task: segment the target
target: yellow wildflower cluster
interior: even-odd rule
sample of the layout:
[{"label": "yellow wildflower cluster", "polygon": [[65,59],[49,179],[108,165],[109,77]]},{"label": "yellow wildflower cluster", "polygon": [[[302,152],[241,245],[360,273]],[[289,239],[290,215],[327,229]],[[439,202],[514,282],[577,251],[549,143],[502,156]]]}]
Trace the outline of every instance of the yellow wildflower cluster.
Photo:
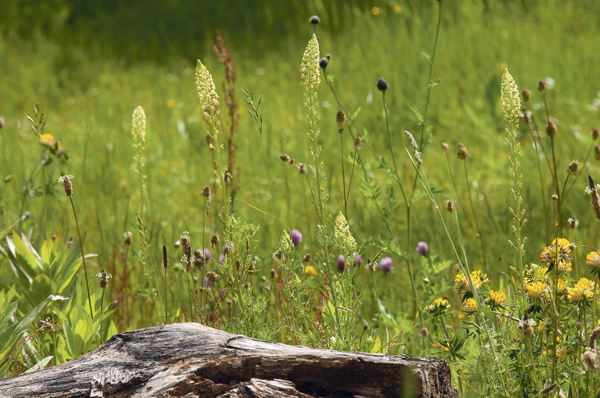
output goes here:
[{"label": "yellow wildflower cluster", "polygon": [[568,240],[563,238],[553,239],[552,245],[545,247],[540,256],[541,262],[549,264],[554,262],[559,272],[571,271],[572,265],[570,261],[570,257],[571,249],[569,245],[570,244]]},{"label": "yellow wildflower cluster", "polygon": [[39,143],[42,145],[50,147],[54,147],[56,144],[56,142],[54,138],[51,134],[45,133],[46,134],[41,134],[39,138]]},{"label": "yellow wildflower cluster", "polygon": [[314,276],[318,275],[318,273],[317,269],[313,266],[311,265],[307,265],[304,269],[303,273],[306,274],[312,275]]},{"label": "yellow wildflower cluster", "polygon": [[431,304],[427,305],[424,309],[424,311],[436,316],[441,315],[448,311],[450,307],[448,300],[441,298],[436,298]]},{"label": "yellow wildflower cluster", "polygon": [[589,280],[586,278],[581,278],[575,285],[574,287],[568,289],[567,296],[568,300],[572,303],[589,302],[593,301],[595,293],[594,290],[594,282]]},{"label": "yellow wildflower cluster", "polygon": [[477,305],[476,300],[472,298],[469,298],[464,301],[462,306],[462,310],[466,312],[473,312],[477,310]]},{"label": "yellow wildflower cluster", "polygon": [[596,277],[600,277],[600,253],[596,251],[592,251],[594,252],[589,253],[586,258],[586,264],[588,265],[590,272],[596,276]]},{"label": "yellow wildflower cluster", "polygon": [[537,282],[533,282],[525,286],[526,291],[529,297],[536,298],[541,298],[547,287],[546,283],[538,281]]},{"label": "yellow wildflower cluster", "polygon": [[[455,276],[454,287],[459,293],[467,292],[471,292],[471,287],[465,275],[462,273]],[[479,270],[471,271],[471,277],[474,286],[476,290],[478,290],[489,281],[486,274]]]},{"label": "yellow wildflower cluster", "polygon": [[486,299],[486,303],[492,306],[499,306],[506,302],[507,301],[507,297],[503,292],[490,290],[489,294],[489,298]]}]

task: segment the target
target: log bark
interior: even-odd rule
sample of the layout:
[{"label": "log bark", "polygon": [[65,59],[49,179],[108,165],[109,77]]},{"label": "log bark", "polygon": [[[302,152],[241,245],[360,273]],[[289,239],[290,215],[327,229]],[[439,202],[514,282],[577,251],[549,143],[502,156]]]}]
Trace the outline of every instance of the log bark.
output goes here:
[{"label": "log bark", "polygon": [[195,323],[185,323],[153,327],[116,335],[97,349],[74,360],[40,371],[0,380],[0,397],[189,397],[225,398],[270,397],[394,397],[453,398],[459,395],[451,385],[450,370],[445,361],[437,358],[418,358],[314,349],[268,342],[232,334]]}]

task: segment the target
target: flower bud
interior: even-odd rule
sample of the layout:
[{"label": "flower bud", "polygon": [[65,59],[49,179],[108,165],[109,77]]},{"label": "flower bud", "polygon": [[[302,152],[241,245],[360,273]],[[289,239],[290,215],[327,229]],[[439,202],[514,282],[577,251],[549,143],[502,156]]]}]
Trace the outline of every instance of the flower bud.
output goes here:
[{"label": "flower bud", "polygon": [[522,95],[524,102],[529,102],[529,101],[531,97],[531,93],[527,90],[526,89],[522,91]]},{"label": "flower bud", "polygon": [[339,109],[336,114],[336,122],[338,127],[338,131],[341,133],[344,129],[344,127],[346,123],[346,116],[343,110],[341,109]]},{"label": "flower bud", "polygon": [[458,158],[462,160],[465,160],[468,156],[468,152],[466,147],[463,143],[459,143],[458,146]]},{"label": "flower bud", "polygon": [[356,136],[358,137],[355,137],[354,142],[355,150],[359,150],[362,149],[361,145],[360,145],[362,140],[360,136]]},{"label": "flower bud", "polygon": [[552,138],[557,134],[557,128],[556,124],[551,121],[549,121],[546,125],[545,127],[547,135]]},{"label": "flower bud", "polygon": [[544,80],[540,79],[537,84],[537,87],[540,92],[545,92],[547,87],[547,83]]},{"label": "flower bud", "polygon": [[445,155],[449,153],[449,145],[445,142],[443,142],[442,141],[441,146],[443,150],[443,154]]},{"label": "flower bud", "polygon": [[592,130],[591,135],[592,133],[593,140],[597,140],[600,136],[600,130],[599,132],[598,128],[594,127]]},{"label": "flower bud", "polygon": [[319,66],[323,69],[327,68],[329,64],[329,62],[327,58],[321,58],[319,61]]},{"label": "flower bud", "polygon": [[383,78],[379,78],[376,85],[377,85],[377,89],[383,92],[387,90],[389,87],[389,85],[387,81]]},{"label": "flower bud", "polygon": [[578,160],[572,160],[574,161],[570,162],[567,169],[567,173],[571,174],[576,175],[578,174],[578,170],[579,164]]},{"label": "flower bud", "polygon": [[320,23],[321,22],[319,17],[315,15],[310,17],[309,21],[311,24],[316,25]]},{"label": "flower bud", "polygon": [[302,261],[303,263],[307,263],[312,261],[312,257],[310,253],[306,253],[303,257]]}]

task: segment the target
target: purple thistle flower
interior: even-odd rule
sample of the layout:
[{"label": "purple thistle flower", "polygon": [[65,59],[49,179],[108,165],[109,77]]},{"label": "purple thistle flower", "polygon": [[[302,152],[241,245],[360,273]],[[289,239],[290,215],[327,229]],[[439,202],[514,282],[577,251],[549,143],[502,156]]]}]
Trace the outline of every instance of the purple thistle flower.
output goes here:
[{"label": "purple thistle flower", "polygon": [[225,257],[224,254],[221,254],[219,257],[219,264],[222,265],[224,261]]},{"label": "purple thistle flower", "polygon": [[392,261],[391,257],[385,257],[380,261],[379,265],[379,269],[387,273],[388,272],[392,269]]},{"label": "purple thistle flower", "polygon": [[338,257],[337,262],[338,266],[338,270],[341,272],[343,272],[345,268],[345,260],[343,256],[343,255],[340,254]]},{"label": "purple thistle flower", "polygon": [[214,285],[212,282],[211,283],[206,275],[204,278],[204,286],[206,287],[210,287]]},{"label": "purple thistle flower", "polygon": [[424,256],[427,254],[428,250],[428,246],[426,242],[421,241],[417,243],[419,244],[418,245],[416,249],[419,254],[419,255]]},{"label": "purple thistle flower", "polygon": [[[353,265],[358,265],[362,264],[363,261],[360,255],[358,255],[354,261]],[[353,255],[356,255],[356,253],[353,253]]]},{"label": "purple thistle flower", "polygon": [[211,261],[213,258],[211,253],[208,248],[205,248],[204,251],[204,257],[206,260],[207,261]]},{"label": "purple thistle flower", "polygon": [[302,235],[298,230],[294,229],[292,229],[291,234],[292,244],[296,245],[302,242]]}]

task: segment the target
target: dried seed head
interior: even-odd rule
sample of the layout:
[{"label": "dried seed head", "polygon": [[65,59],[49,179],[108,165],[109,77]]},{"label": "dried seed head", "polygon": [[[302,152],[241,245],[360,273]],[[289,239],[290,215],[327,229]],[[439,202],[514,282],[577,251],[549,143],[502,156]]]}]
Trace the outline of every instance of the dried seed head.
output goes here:
[{"label": "dried seed head", "polygon": [[209,282],[213,284],[218,280],[219,276],[218,274],[212,271],[208,271],[206,275]]},{"label": "dried seed head", "polygon": [[546,125],[545,127],[547,135],[552,138],[557,135],[557,128],[556,124],[551,121],[549,121]]},{"label": "dried seed head", "polygon": [[211,190],[209,186],[205,186],[202,191],[202,196],[209,198],[211,197]]},{"label": "dried seed head", "polygon": [[319,65],[322,69],[326,69],[328,67],[329,63],[328,59],[326,58],[321,58],[319,61]]},{"label": "dried seed head", "polygon": [[597,367],[597,356],[593,351],[587,350],[583,353],[583,358],[588,367],[588,368],[593,369]]},{"label": "dried seed head", "polygon": [[0,129],[3,129],[5,125],[5,119],[2,117],[0,117]]},{"label": "dried seed head", "polygon": [[305,165],[301,164],[298,165],[298,170],[300,174],[305,174],[307,173],[307,169],[306,169]]},{"label": "dried seed head", "polygon": [[588,176],[590,187],[591,195],[592,199],[591,200],[594,211],[597,219],[600,220],[600,197],[597,192],[596,187],[593,180],[591,176]]},{"label": "dried seed head", "polygon": [[593,139],[593,140],[597,140],[600,136],[600,130],[599,132],[598,128],[594,127],[591,132]]},{"label": "dried seed head", "polygon": [[180,238],[180,241],[184,251],[184,253],[188,253],[186,252],[190,251],[190,247],[191,241],[190,243],[189,233],[186,231],[184,231]]},{"label": "dried seed head", "polygon": [[458,146],[458,158],[462,160],[465,160],[468,156],[468,151],[466,147],[463,143],[459,143]]},{"label": "dried seed head", "polygon": [[385,92],[389,87],[389,85],[387,81],[383,78],[379,78],[376,85],[378,90]]},{"label": "dried seed head", "polygon": [[523,117],[524,121],[526,124],[530,124],[532,120],[531,117],[531,115],[529,111],[528,112],[524,106],[523,109]]},{"label": "dried seed head", "polygon": [[573,216],[569,218],[568,221],[569,226],[573,229],[576,229],[579,225],[579,221],[575,218],[577,217]]},{"label": "dried seed head", "polygon": [[558,200],[558,196],[557,194],[553,194],[551,197],[553,201],[554,200],[557,201]]},{"label": "dried seed head", "polygon": [[594,146],[594,150],[595,158],[596,160],[600,160],[600,144],[595,144]]},{"label": "dried seed head", "polygon": [[423,327],[421,330],[421,334],[423,337],[427,337],[429,333],[429,332],[427,327]]},{"label": "dried seed head", "polygon": [[287,163],[289,161],[290,157],[286,154],[281,154],[279,155],[280,159],[281,160]]},{"label": "dried seed head", "polygon": [[227,184],[231,183],[232,179],[232,175],[230,171],[228,170],[226,170],[223,177],[225,183]]},{"label": "dried seed head", "polygon": [[310,17],[309,22],[314,25],[316,25],[320,23],[321,22],[319,17],[315,15]]},{"label": "dried seed head", "polygon": [[165,269],[168,267],[168,256],[167,249],[166,245],[163,245],[162,252],[163,253],[162,260],[162,264]]},{"label": "dried seed head", "polygon": [[108,280],[113,277],[112,276],[104,270],[102,270],[96,275],[100,278],[99,281],[99,286],[103,289],[107,287],[108,283]]},{"label": "dried seed head", "polygon": [[344,127],[346,123],[346,116],[343,110],[341,109],[339,109],[336,114],[336,122],[338,127],[338,131],[341,133],[344,129]]},{"label": "dried seed head", "polygon": [[64,188],[65,194],[67,197],[71,197],[73,193],[73,188],[71,180],[74,178],[72,175],[67,175],[59,177],[58,182],[62,184]]},{"label": "dried seed head", "polygon": [[449,212],[453,212],[455,207],[454,208],[454,204],[451,200],[447,200],[446,202],[446,206],[445,206],[447,211]]},{"label": "dried seed head", "polygon": [[303,263],[307,263],[312,261],[312,257],[310,253],[306,253],[303,257],[302,261]]},{"label": "dried seed head", "polygon": [[362,149],[361,145],[360,145],[362,140],[360,136],[358,136],[354,138],[354,142],[355,150],[359,150]]},{"label": "dried seed head", "polygon": [[132,244],[132,232],[128,231],[129,232],[124,233],[124,237],[123,241],[124,245],[128,246]]},{"label": "dried seed head", "polygon": [[570,162],[567,169],[567,173],[571,174],[576,175],[578,174],[578,170],[579,164],[578,160],[572,160],[574,161]]},{"label": "dried seed head", "polygon": [[411,145],[416,152],[418,150],[418,146],[416,141],[413,136],[409,131],[404,131],[404,132],[408,139]]},{"label": "dried seed head", "polygon": [[220,239],[218,234],[216,233],[212,235],[211,240],[211,246],[214,247],[218,247],[220,243]]},{"label": "dried seed head", "polygon": [[522,95],[524,102],[529,102],[529,101],[531,97],[531,93],[528,90],[524,89],[526,90],[522,90]]},{"label": "dried seed head", "polygon": [[592,332],[590,335],[589,346],[590,348],[595,350],[596,348],[596,342],[597,340],[600,335],[600,327],[596,327]]},{"label": "dried seed head", "polygon": [[441,146],[443,150],[443,154],[445,155],[449,153],[449,145],[445,142],[443,142],[442,141]]},{"label": "dried seed head", "polygon": [[537,87],[540,92],[545,92],[547,87],[547,83],[544,80],[540,79],[537,84]]},{"label": "dried seed head", "polygon": [[524,319],[519,322],[519,329],[528,340],[534,333],[533,325],[535,324],[535,320],[533,320],[528,314],[526,315],[525,315]]}]

